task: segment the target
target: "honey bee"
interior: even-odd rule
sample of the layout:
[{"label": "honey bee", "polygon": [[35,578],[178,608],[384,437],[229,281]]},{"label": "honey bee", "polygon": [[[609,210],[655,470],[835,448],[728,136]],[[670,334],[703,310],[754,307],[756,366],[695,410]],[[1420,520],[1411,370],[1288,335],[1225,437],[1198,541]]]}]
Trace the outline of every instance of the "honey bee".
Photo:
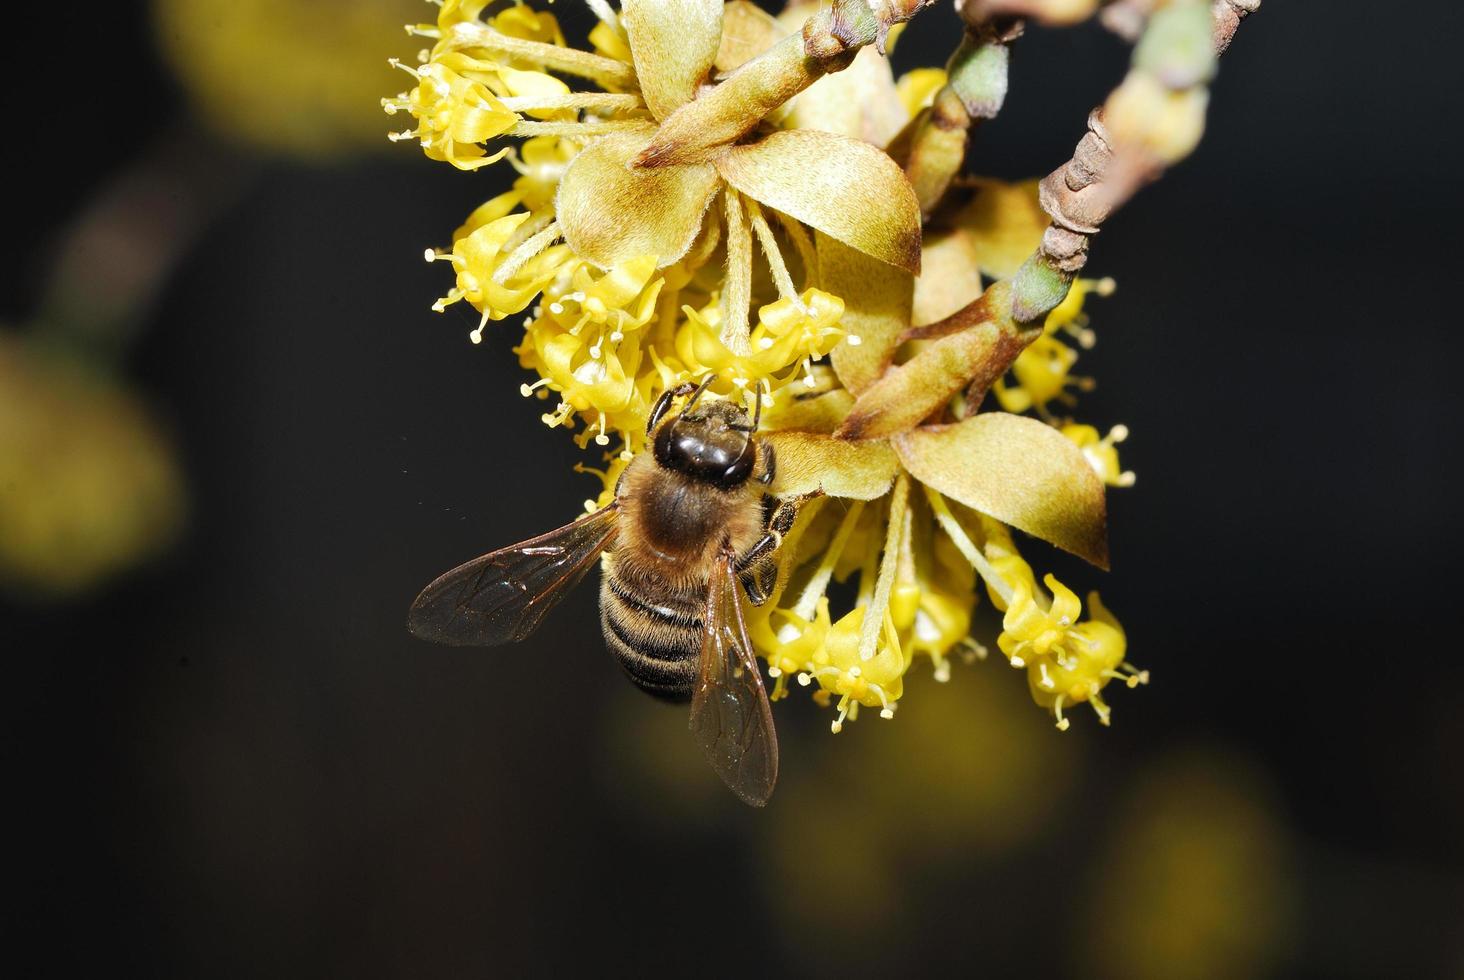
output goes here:
[{"label": "honey bee", "polygon": [[[778,500],[767,492],[777,466],[772,446],[756,440],[761,398],[750,421],[746,409],[727,400],[701,400],[713,376],[696,386],[686,383],[662,394],[651,412],[646,430],[652,451],[635,456],[620,477],[612,503],[561,528],[477,558],[442,575],[423,590],[411,607],[408,628],[420,638],[455,645],[497,645],[526,639],[603,554],[605,558],[600,598],[601,623],[607,646],[632,682],[652,696],[675,702],[690,702],[690,729],[715,771],[745,803],[760,807],[768,801],[778,776],[778,747],[769,702],[744,621],[739,586],[757,606],[766,601],[777,577],[776,550],[794,522],[800,500]],[[677,398],[688,398],[680,413],[670,414]]]}]

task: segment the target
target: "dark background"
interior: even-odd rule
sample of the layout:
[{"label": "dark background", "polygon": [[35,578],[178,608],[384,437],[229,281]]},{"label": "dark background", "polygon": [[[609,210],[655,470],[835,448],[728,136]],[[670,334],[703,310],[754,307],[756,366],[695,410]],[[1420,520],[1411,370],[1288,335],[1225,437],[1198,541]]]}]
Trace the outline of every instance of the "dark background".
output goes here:
[{"label": "dark background", "polygon": [[[1200,150],[1123,210],[1094,242],[1090,271],[1118,278],[1120,290],[1090,307],[1100,340],[1078,369],[1101,380],[1080,416],[1133,429],[1123,456],[1139,483],[1110,495],[1114,572],[1101,578],[1033,548],[1078,588],[1099,585],[1129,632],[1130,658],[1154,672],[1148,689],[1114,692],[1114,728],[1101,730],[1085,710],[1061,737],[996,661],[956,669],[946,688],[914,676],[897,721],[861,720],[832,739],[825,714],[799,696],[779,706],[785,782],[767,812],[748,812],[718,789],[681,733],[684,720],[631,692],[600,645],[591,589],[573,598],[533,641],[510,651],[440,650],[407,637],[403,612],[418,587],[456,561],[561,522],[592,491],[568,439],[541,427],[503,335],[470,348],[468,312],[430,313],[448,273],[420,261],[508,172],[462,175],[404,145],[329,163],[300,163],[218,143],[209,152],[246,172],[232,201],[173,270],[127,360],[129,372],[176,437],[192,489],[189,531],[164,560],[73,602],[0,602],[16,910],[7,918],[50,975],[241,976],[492,976],[578,972],[862,975],[902,970],[1069,976],[1464,976],[1464,809],[1460,576],[1461,337],[1457,321],[1458,136],[1458,5],[1266,2],[1225,57]],[[169,134],[210,141],[157,52],[144,4],[90,8],[11,43],[1,319],[25,318],[65,228],[106,184]],[[1092,26],[1031,32],[1015,47],[1008,108],[976,137],[970,169],[1009,178],[1045,173],[1068,157],[1088,111],[1123,75],[1127,49]],[[921,16],[895,54],[900,69],[944,60],[953,19],[943,8]],[[584,10],[558,4],[572,43],[584,37]],[[414,50],[386,23],[382,55]]]}]

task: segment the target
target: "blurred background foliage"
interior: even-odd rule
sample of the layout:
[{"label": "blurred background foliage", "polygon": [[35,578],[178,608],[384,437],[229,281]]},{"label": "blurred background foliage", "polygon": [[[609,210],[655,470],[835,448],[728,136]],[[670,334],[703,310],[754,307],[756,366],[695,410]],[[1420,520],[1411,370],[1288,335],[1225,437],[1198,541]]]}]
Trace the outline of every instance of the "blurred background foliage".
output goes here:
[{"label": "blurred background foliage", "polygon": [[[1398,316],[1398,296],[1434,294],[1459,203],[1422,194],[1451,177],[1458,137],[1429,130],[1461,85],[1459,60],[1430,58],[1428,44],[1462,19],[1453,4],[1421,4],[1438,29],[1404,35],[1365,73],[1333,59],[1363,43],[1366,20],[1275,2],[1246,24],[1221,70],[1206,141],[1194,159],[1137,199],[1095,244],[1092,271],[1118,277],[1120,290],[1095,308],[1088,416],[1129,425],[1137,488],[1112,496],[1115,571],[1101,584],[1155,682],[1104,731],[1086,717],[1063,736],[1030,703],[1023,679],[990,660],[956,668],[945,686],[927,676],[894,722],[869,718],[831,737],[826,714],[796,699],[779,705],[784,779],[767,812],[746,812],[706,770],[675,712],[635,694],[604,653],[588,588],[530,642],[510,651],[436,650],[407,638],[401,620],[415,588],[452,562],[563,521],[591,488],[568,441],[542,429],[504,337],[470,348],[467,319],[427,311],[444,283],[419,257],[507,177],[454,174],[388,142],[376,98],[400,88],[385,59],[414,53],[399,24],[424,18],[415,0],[162,0],[60,10],[62,36],[104,39],[109,75],[82,111],[36,115],[3,151],[12,183],[0,312],[0,613],[9,666],[7,754],[25,827],[17,927],[57,973],[205,976],[445,976],[601,972],[867,976],[927,972],[1089,977],[1464,976],[1464,790],[1453,770],[1464,731],[1453,704],[1464,669],[1432,628],[1456,629],[1461,415],[1454,374],[1464,347],[1451,323]],[[976,134],[973,167],[1004,179],[1043,173],[1068,156],[1088,109],[1123,74],[1124,47],[1092,27],[1031,33],[1016,46],[1008,111]],[[918,19],[895,52],[900,70],[945,60],[954,19],[937,10]],[[17,52],[24,75],[44,78],[54,54],[32,43]],[[571,38],[589,28],[583,8],[558,4]],[[1172,248],[1181,228],[1200,232],[1198,249]]]}]

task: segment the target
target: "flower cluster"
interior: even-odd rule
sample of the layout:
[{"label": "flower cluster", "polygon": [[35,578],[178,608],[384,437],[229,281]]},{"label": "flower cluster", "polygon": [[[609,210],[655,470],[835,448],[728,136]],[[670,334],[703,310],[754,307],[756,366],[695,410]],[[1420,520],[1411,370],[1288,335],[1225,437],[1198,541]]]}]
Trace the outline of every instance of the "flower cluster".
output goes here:
[{"label": "flower cluster", "polygon": [[[521,392],[546,401],[545,425],[574,429],[580,447],[597,446],[604,466],[581,465],[603,481],[589,508],[608,502],[621,469],[645,444],[645,421],[660,394],[681,384],[711,379],[710,396],[762,402],[763,433],[780,459],[774,494],[806,500],[779,552],[778,584],[767,603],[747,610],[749,633],[774,679],[775,700],[802,685],[835,711],[834,732],[866,706],[892,718],[911,667],[927,659],[937,680],[949,679],[952,659],[986,656],[971,634],[981,583],[1003,618],[996,645],[1014,668],[1026,670],[1034,699],[1066,729],[1065,707],[1087,702],[1107,724],[1103,688],[1114,679],[1133,687],[1146,676],[1124,662],[1125,633],[1092,595],[1085,620],[1077,596],[1050,575],[1039,581],[1014,544],[1014,528],[1106,567],[1104,488],[1134,482],[1118,463],[1119,425],[1106,435],[1060,415],[1091,382],[1071,374],[1079,349],[1092,345],[1084,301],[1113,291],[1112,280],[1078,280],[1042,324],[1014,324],[1003,291],[1046,227],[1035,185],[959,178],[927,209],[909,177],[921,160],[915,133],[951,85],[944,70],[922,68],[897,81],[875,47],[843,53],[814,44],[819,6],[797,3],[777,18],[748,3],[589,2],[598,19],[587,51],[569,47],[554,17],[520,4],[443,0],[437,22],[408,29],[434,42],[407,71],[415,85],[382,106],[416,123],[392,138],[417,140],[427,156],[472,171],[502,160],[518,172],[511,189],[483,203],[429,260],[450,265],[455,281],[434,309],[465,302],[479,314],[470,339],[479,344],[494,322],[522,316],[518,361],[532,376]],[[982,365],[997,365],[984,384],[975,380]]]}]

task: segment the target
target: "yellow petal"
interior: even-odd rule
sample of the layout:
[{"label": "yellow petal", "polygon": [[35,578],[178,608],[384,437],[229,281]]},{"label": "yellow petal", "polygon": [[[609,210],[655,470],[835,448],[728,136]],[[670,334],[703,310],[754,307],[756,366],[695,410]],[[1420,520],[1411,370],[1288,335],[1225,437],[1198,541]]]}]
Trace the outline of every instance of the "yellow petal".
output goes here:
[{"label": "yellow petal", "polygon": [[724,9],[720,46],[715,57],[715,67],[722,72],[729,72],[764,52],[789,32],[780,26],[776,18],[748,0],[729,0]]},{"label": "yellow petal", "polygon": [[821,393],[795,394],[779,397],[770,404],[765,404],[763,415],[765,426],[775,430],[793,430],[813,433],[832,434],[847,414],[853,403],[853,397],[844,388],[834,388]]},{"label": "yellow petal", "polygon": [[845,311],[841,324],[850,336],[860,338],[857,344],[845,339],[831,352],[831,364],[844,387],[857,395],[878,378],[897,347],[901,335],[910,325],[911,300],[914,278],[906,271],[884,263],[819,232],[816,236],[820,279],[824,288],[845,301]]},{"label": "yellow petal", "polygon": [[897,94],[909,118],[913,116],[932,103],[937,92],[945,85],[948,76],[945,70],[940,68],[927,67],[915,69],[901,76],[896,84]]},{"label": "yellow petal", "polygon": [[1033,419],[993,412],[975,415],[955,424],[922,428],[895,436],[893,442],[903,465],[917,479],[950,498],[1073,553],[1102,568],[1108,568],[1105,488],[1076,446],[1051,427]]},{"label": "yellow petal", "polygon": [[776,475],[771,489],[776,496],[788,497],[821,491],[831,496],[863,500],[876,499],[888,492],[899,469],[899,460],[887,442],[850,443],[827,436],[804,432],[780,431],[762,435],[762,441],[774,449],[776,456]]},{"label": "yellow petal", "polygon": [[624,0],[622,15],[643,97],[657,119],[662,119],[695,96],[698,86],[707,78],[718,52],[722,33],[723,0]]},{"label": "yellow petal", "polygon": [[505,66],[499,66],[496,71],[512,96],[520,97],[549,98],[566,95],[571,91],[562,80],[542,72],[518,70]]},{"label": "yellow petal", "polygon": [[566,242],[576,254],[604,268],[647,255],[656,255],[660,268],[675,262],[691,247],[719,183],[715,169],[705,164],[632,171],[625,164],[643,148],[649,135],[648,130],[607,135],[589,146],[572,161],[560,184],[556,201],[557,217]]},{"label": "yellow petal", "polygon": [[865,253],[914,274],[920,272],[921,220],[918,201],[901,168],[880,150],[858,140],[836,134],[806,130],[784,130],[747,145],[733,147],[714,161],[723,178],[739,191]]}]

